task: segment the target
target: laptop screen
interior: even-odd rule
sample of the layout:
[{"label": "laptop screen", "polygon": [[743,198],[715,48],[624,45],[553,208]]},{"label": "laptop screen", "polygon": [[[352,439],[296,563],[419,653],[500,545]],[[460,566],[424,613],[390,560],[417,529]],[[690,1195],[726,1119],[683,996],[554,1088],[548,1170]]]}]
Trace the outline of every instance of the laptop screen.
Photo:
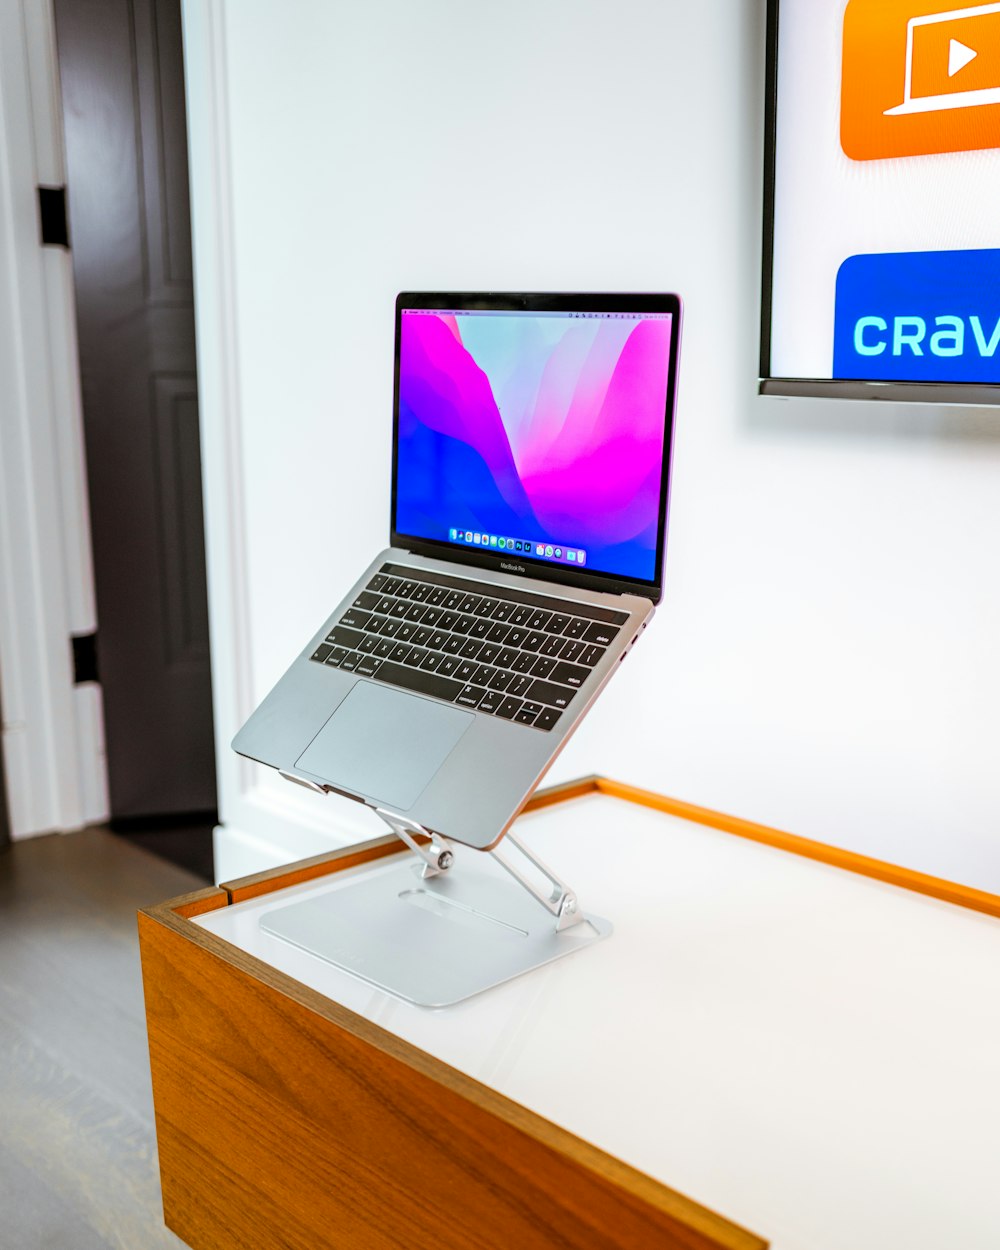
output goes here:
[{"label": "laptop screen", "polygon": [[531,307],[560,302],[555,297],[511,297],[523,307],[469,307],[467,298],[450,307],[399,306],[394,530],[396,534],[537,565],[540,574],[583,573],[657,585],[662,554],[677,321],[677,301],[656,307],[656,297],[639,297],[632,311],[611,297],[595,298],[593,307]]}]

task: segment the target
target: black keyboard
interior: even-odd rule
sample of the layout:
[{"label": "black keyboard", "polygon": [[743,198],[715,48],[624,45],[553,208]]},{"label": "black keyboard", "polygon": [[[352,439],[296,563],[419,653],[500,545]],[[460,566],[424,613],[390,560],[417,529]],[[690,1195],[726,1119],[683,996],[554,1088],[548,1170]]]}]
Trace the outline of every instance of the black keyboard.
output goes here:
[{"label": "black keyboard", "polygon": [[350,672],[546,731],[552,729],[628,619],[628,613],[386,563],[343,614],[310,659]]}]

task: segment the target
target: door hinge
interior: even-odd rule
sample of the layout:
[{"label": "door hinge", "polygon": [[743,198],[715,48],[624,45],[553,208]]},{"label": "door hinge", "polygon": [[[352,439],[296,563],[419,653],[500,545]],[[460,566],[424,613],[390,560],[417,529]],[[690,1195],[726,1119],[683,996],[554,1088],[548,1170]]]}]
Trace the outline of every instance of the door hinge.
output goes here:
[{"label": "door hinge", "polygon": [[97,658],[96,631],[88,634],[71,636],[74,676],[74,684],[80,684],[88,682],[99,682]]},{"label": "door hinge", "polygon": [[38,186],[41,244],[47,246],[59,246],[69,249],[67,208],[65,187],[46,187]]}]

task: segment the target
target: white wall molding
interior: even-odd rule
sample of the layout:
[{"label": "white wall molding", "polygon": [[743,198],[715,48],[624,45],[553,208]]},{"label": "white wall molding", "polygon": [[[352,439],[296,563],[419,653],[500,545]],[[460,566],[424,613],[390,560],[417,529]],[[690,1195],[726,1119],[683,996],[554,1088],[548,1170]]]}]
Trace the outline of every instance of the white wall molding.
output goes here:
[{"label": "white wall molding", "polygon": [[238,300],[234,251],[235,230],[228,109],[229,105],[225,8],[218,0],[184,0],[183,9],[195,286],[200,417],[220,826],[215,831],[216,873],[220,881],[307,856],[368,835],[373,827],[360,808],[343,800],[306,794],[234,753],[229,742],[259,701],[252,682],[254,625],[250,608],[247,511],[245,494]]}]

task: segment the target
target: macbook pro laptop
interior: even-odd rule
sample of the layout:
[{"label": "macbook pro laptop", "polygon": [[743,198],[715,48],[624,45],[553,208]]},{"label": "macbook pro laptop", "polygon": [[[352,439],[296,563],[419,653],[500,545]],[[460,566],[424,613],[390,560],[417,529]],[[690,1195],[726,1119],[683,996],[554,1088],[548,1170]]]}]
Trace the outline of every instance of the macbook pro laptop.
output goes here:
[{"label": "macbook pro laptop", "polygon": [[661,596],[681,312],[677,295],[403,293],[396,300],[390,547],[377,555],[234,739],[234,750],[315,789],[344,795],[468,846],[488,850],[500,840],[545,772],[648,623]]}]

